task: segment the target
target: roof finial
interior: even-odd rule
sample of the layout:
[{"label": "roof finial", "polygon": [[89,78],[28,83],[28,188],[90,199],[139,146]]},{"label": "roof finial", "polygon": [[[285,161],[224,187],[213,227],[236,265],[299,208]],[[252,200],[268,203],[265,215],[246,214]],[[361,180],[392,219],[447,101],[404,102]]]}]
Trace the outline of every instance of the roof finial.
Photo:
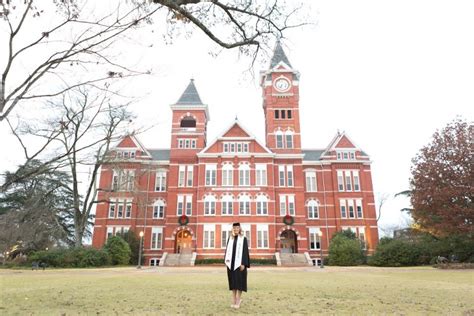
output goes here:
[{"label": "roof finial", "polygon": [[238,121],[238,117],[236,113],[235,120],[236,121]]}]

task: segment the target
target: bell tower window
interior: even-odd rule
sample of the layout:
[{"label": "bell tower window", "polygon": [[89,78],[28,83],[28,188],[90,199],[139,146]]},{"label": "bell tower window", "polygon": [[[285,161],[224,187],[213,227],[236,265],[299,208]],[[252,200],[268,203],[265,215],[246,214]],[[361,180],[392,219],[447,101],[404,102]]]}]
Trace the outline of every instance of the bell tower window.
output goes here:
[{"label": "bell tower window", "polygon": [[180,127],[185,128],[196,128],[196,121],[193,117],[189,116],[187,116],[181,120]]}]

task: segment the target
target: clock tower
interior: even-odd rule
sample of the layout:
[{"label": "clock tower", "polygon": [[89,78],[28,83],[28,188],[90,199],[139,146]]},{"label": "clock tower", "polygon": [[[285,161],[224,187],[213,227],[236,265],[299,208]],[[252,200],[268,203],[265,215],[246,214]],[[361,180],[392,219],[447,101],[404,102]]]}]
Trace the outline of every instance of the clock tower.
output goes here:
[{"label": "clock tower", "polygon": [[276,153],[287,154],[301,154],[301,142],[299,112],[299,72],[292,67],[279,41],[276,44],[269,69],[261,72],[261,85],[263,93],[263,107],[265,116],[266,138],[266,146]]}]

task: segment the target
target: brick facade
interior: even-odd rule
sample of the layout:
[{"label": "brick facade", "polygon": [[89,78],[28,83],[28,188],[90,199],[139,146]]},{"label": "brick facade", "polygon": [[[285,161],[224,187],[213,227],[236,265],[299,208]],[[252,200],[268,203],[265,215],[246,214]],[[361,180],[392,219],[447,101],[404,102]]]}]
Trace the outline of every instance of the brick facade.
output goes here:
[{"label": "brick facade", "polygon": [[126,136],[110,153],[108,162],[102,166],[93,238],[93,247],[102,247],[108,236],[124,230],[143,231],[145,264],[156,264],[165,253],[196,252],[198,258],[224,257],[225,241],[232,222],[240,222],[249,240],[251,257],[270,258],[277,252],[308,252],[312,259],[317,260],[322,252],[327,257],[329,238],[337,231],[350,228],[366,243],[369,254],[373,252],[378,240],[378,234],[369,157],[344,133],[337,134],[325,149],[307,150],[301,148],[299,96],[299,73],[292,68],[281,47],[277,44],[270,68],[260,74],[265,118],[266,143],[261,143],[237,120],[231,123],[227,130],[213,142],[208,142],[206,133],[209,114],[207,105],[203,104],[192,80],[176,104],[171,105],[172,112],[171,149],[154,150],[145,148],[134,135]]}]

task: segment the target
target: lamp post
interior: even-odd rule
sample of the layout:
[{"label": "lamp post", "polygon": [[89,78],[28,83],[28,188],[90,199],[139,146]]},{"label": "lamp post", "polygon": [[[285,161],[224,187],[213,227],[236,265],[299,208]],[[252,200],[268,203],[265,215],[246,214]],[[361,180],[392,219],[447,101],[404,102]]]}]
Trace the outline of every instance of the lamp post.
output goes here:
[{"label": "lamp post", "polygon": [[139,255],[137,269],[141,269],[141,260],[142,248],[142,244],[144,233],[143,231],[140,231],[139,236],[140,236],[139,251]]},{"label": "lamp post", "polygon": [[319,244],[320,248],[320,253],[321,261],[320,268],[324,268],[323,257],[322,244],[322,240],[323,232],[320,230],[318,233],[320,240],[319,239],[320,246]]}]

